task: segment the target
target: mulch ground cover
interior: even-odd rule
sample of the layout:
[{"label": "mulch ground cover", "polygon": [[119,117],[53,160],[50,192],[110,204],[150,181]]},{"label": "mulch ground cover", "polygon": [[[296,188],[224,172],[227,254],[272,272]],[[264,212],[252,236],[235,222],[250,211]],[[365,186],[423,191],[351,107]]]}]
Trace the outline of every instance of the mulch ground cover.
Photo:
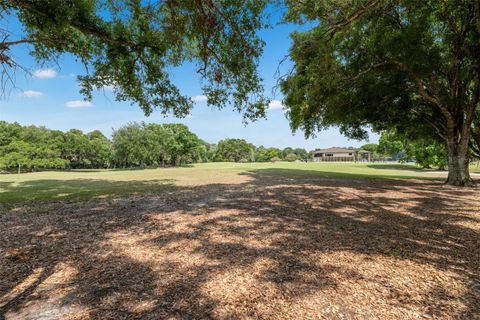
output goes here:
[{"label": "mulch ground cover", "polygon": [[329,180],[258,175],[240,183],[185,187],[155,195],[97,200],[78,203],[54,202],[20,204],[0,212],[0,319],[381,319],[480,319],[480,189],[455,189],[437,182],[409,180]]}]

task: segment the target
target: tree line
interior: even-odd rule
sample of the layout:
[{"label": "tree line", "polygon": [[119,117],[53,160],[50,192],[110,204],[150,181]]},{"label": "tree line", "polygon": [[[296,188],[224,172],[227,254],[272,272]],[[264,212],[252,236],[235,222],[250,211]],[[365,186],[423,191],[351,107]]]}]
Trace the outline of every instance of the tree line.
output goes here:
[{"label": "tree line", "polygon": [[98,130],[87,133],[77,129],[72,129],[66,132],[58,130],[51,130],[43,126],[23,126],[17,123],[10,123],[0,120],[0,168],[5,171],[32,171],[50,169],[81,169],[124,168],[162,166],[178,166],[192,163],[220,161],[236,162],[294,161],[298,160],[307,161],[311,156],[305,149],[297,148],[289,148],[281,149],[272,147],[268,148],[261,146],[257,147],[243,139],[224,139],[215,144],[207,143],[191,132],[187,126],[180,124],[129,123],[114,131],[110,140]]},{"label": "tree line", "polygon": [[81,130],[74,129],[64,132],[57,130],[51,130],[41,126],[22,126],[17,123],[9,123],[2,121],[0,123],[0,167],[7,170],[16,168],[28,170],[74,168],[88,168],[107,167],[111,164],[112,146],[110,141],[98,130],[85,134]]},{"label": "tree line", "polygon": [[[108,139],[103,133],[97,130],[87,133],[77,129],[72,129],[66,132],[48,129],[43,126],[23,126],[19,124],[0,121],[0,169],[7,171],[23,170],[28,171],[51,169],[80,169],[125,168],[167,166],[177,166],[194,163],[207,162],[244,162],[307,161],[311,160],[311,153],[302,148],[283,148],[256,146],[243,139],[230,138],[221,140],[216,144],[207,143],[182,124],[160,124],[131,122],[113,131],[112,138]],[[371,143],[363,145],[360,149],[372,152],[372,161],[392,160],[400,162],[414,160],[420,167],[446,169],[448,162],[446,147],[434,137],[425,135],[421,138],[409,139],[407,135],[397,131],[389,130],[382,133],[378,144]]]}]

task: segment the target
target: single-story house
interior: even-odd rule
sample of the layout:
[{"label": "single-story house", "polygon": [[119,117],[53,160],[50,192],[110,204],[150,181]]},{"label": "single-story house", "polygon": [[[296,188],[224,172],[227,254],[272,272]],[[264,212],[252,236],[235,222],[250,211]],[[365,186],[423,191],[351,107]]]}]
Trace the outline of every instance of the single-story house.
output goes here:
[{"label": "single-story house", "polygon": [[371,154],[369,151],[352,149],[343,148],[335,147],[324,149],[317,149],[312,152],[313,160],[317,162],[324,161],[371,161]]}]

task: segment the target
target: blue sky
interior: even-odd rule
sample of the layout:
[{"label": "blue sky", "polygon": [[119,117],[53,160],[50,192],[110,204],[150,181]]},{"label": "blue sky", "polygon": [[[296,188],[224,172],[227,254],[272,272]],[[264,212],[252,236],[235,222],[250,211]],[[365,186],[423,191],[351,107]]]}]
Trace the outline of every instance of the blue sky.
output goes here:
[{"label": "blue sky", "polygon": [[[96,92],[91,103],[86,103],[80,94],[76,76],[84,73],[84,67],[70,56],[62,56],[56,64],[39,65],[28,55],[28,46],[18,46],[12,51],[16,61],[31,71],[30,75],[18,70],[15,76],[15,88],[10,88],[0,100],[0,120],[25,124],[44,125],[49,128],[63,130],[77,128],[86,132],[98,129],[108,136],[115,129],[131,121],[141,121],[159,123],[184,123],[201,138],[210,143],[215,143],[224,138],[243,138],[256,145],[273,146],[283,148],[288,146],[305,148],[309,150],[321,147],[340,146],[360,146],[368,142],[364,141],[349,140],[340,134],[336,128],[318,133],[316,138],[305,139],[303,132],[292,133],[281,106],[282,93],[273,91],[276,81],[276,71],[281,60],[287,55],[290,43],[289,33],[297,27],[292,25],[279,25],[272,29],[261,31],[261,37],[267,42],[260,66],[260,71],[265,81],[266,93],[274,100],[265,120],[261,119],[247,125],[242,124],[242,116],[231,109],[218,110],[208,107],[201,95],[200,78],[196,75],[194,66],[186,65],[172,70],[172,78],[185,95],[193,97],[197,102],[189,117],[182,119],[165,117],[158,112],[154,112],[146,118],[138,106],[116,102],[112,93],[108,88]],[[370,142],[378,142],[378,136],[371,133]],[[284,72],[290,65],[288,61],[281,66]],[[10,23],[9,29],[18,28],[18,25]]]}]

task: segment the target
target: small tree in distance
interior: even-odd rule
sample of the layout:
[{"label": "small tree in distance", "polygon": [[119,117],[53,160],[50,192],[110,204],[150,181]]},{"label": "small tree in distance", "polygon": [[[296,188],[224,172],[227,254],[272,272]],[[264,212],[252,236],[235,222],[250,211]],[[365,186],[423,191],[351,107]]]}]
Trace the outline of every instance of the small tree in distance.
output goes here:
[{"label": "small tree in distance", "polygon": [[296,156],[294,153],[291,153],[287,155],[284,159],[285,161],[292,162],[298,160],[297,154]]}]

